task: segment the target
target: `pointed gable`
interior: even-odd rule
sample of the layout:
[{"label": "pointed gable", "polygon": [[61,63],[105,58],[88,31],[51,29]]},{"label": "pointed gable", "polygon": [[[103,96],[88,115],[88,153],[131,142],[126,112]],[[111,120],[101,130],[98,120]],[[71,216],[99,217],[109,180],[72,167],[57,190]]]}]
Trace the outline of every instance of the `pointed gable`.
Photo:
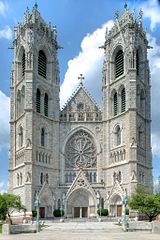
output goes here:
[{"label": "pointed gable", "polygon": [[[96,103],[90,95],[85,88],[81,82],[80,84],[76,90],[68,101],[64,107],[61,112],[61,116],[63,116],[63,120],[68,112],[70,115],[70,120],[72,121],[76,121],[76,119],[82,121],[87,120],[87,116],[88,116],[88,120],[92,120],[90,121],[96,120],[101,121],[101,111],[99,107],[98,107]],[[77,112],[77,117],[76,115]],[[62,118],[61,119],[62,121]]]},{"label": "pointed gable", "polygon": [[95,193],[86,177],[85,176],[85,175],[82,169],[80,169],[75,179],[69,189],[66,195],[66,198],[70,198],[69,197],[75,190],[82,189],[82,188],[85,189],[90,192],[95,199],[96,199],[96,197]]}]

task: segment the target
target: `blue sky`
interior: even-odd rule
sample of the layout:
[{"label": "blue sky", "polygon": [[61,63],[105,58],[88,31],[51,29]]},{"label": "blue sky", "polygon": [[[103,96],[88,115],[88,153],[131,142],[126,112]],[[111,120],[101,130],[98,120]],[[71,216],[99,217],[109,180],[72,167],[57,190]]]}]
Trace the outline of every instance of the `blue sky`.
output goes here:
[{"label": "blue sky", "polygon": [[[99,104],[101,103],[101,71],[103,59],[103,51],[97,48],[104,43],[104,34],[106,26],[111,27],[114,20],[114,12],[117,8],[121,15],[125,1],[117,0],[108,1],[104,0],[38,0],[38,9],[46,22],[50,22],[57,27],[59,44],[65,48],[59,51],[60,76],[61,82],[61,104],[63,105],[69,96],[74,90],[78,83],[77,76],[82,72],[85,77],[84,83],[90,93]],[[0,192],[3,192],[7,187],[9,147],[9,108],[10,86],[10,73],[13,56],[13,51],[7,48],[12,46],[14,26],[19,22],[23,22],[23,15],[28,5],[30,12],[35,2],[34,0],[0,0],[0,88],[0,175]],[[138,13],[139,8],[143,8],[143,26],[147,28],[149,42],[153,49],[148,51],[148,57],[150,61],[152,88],[152,131],[153,171],[155,183],[160,173],[160,108],[156,106],[160,99],[160,83],[159,79],[160,73],[160,39],[159,35],[160,21],[160,6],[157,0],[135,1],[126,1],[132,11],[134,7]],[[96,59],[92,56],[96,55]],[[68,91],[65,91],[66,87]]]}]

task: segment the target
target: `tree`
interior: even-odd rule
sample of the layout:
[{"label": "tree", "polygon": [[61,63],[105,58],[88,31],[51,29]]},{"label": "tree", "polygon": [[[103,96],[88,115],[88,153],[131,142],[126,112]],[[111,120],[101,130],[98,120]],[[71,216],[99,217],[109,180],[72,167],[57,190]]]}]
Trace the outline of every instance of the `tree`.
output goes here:
[{"label": "tree", "polygon": [[133,194],[131,201],[129,201],[129,204],[130,208],[136,210],[140,213],[146,214],[148,217],[150,222],[157,216],[160,214],[160,194],[149,194],[135,193],[137,194]]},{"label": "tree", "polygon": [[11,213],[15,210],[21,211],[22,209],[25,213],[26,209],[23,205],[22,205],[20,197],[12,194],[6,194],[6,193],[2,195],[0,193],[0,219],[6,220],[6,218],[8,218],[10,222],[11,223],[12,223],[10,217]]}]

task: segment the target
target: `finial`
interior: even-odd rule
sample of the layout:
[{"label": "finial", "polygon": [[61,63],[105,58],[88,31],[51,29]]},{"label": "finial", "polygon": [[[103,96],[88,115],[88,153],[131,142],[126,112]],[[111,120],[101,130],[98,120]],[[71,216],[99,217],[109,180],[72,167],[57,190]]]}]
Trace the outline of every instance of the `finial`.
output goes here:
[{"label": "finial", "polygon": [[125,1],[124,8],[126,12],[128,7],[128,6],[126,2]]},{"label": "finial", "polygon": [[114,15],[116,19],[119,17],[119,13],[117,9],[116,8]]},{"label": "finial", "polygon": [[80,74],[78,78],[79,81],[80,79],[80,85],[83,85],[82,81],[84,80],[83,74]]},{"label": "finial", "polygon": [[53,26],[53,39],[56,40],[57,38],[57,31],[56,26]]},{"label": "finial", "polygon": [[34,7],[35,6],[36,11],[38,9],[38,5],[36,0]]},{"label": "finial", "polygon": [[142,20],[143,12],[141,8],[139,11],[139,21],[142,22]]}]

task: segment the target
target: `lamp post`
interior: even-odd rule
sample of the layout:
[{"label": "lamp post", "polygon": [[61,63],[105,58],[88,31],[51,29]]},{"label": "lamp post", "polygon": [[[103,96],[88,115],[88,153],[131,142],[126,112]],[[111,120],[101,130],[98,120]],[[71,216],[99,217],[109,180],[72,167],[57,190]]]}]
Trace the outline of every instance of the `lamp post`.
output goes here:
[{"label": "lamp post", "polygon": [[122,223],[123,229],[126,233],[127,230],[127,224],[126,213],[126,209],[128,202],[128,197],[126,196],[124,196],[123,201],[123,219]]},{"label": "lamp post", "polygon": [[61,197],[61,207],[60,211],[61,213],[61,217],[60,222],[64,222],[64,217],[62,216],[63,214],[63,209],[65,200],[65,196],[64,193]]},{"label": "lamp post", "polygon": [[97,204],[98,202],[97,206],[98,204],[97,209],[98,209],[100,214],[98,220],[100,223],[101,221],[101,197],[99,192],[97,192],[97,197],[96,195],[97,199]]},{"label": "lamp post", "polygon": [[36,208],[37,213],[36,222],[36,229],[38,233],[40,230],[40,224],[39,219],[39,215],[40,201],[39,195],[37,192],[36,197],[36,199],[34,204]]}]

